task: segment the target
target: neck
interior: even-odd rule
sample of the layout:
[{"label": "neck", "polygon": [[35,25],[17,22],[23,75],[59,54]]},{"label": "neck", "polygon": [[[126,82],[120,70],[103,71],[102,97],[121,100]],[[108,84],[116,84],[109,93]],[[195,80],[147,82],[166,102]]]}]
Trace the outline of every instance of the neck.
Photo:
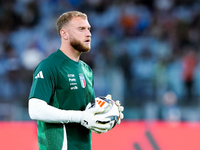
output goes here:
[{"label": "neck", "polygon": [[80,57],[81,53],[73,48],[74,47],[69,47],[62,45],[61,44],[60,50],[67,56],[74,61],[78,62]]}]

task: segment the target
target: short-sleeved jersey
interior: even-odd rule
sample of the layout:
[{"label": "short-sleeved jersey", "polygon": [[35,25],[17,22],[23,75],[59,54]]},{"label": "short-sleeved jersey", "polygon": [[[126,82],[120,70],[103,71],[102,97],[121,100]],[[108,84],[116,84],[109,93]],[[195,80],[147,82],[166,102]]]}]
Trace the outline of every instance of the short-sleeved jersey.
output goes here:
[{"label": "short-sleeved jersey", "polygon": [[[60,109],[67,110],[84,110],[88,103],[93,100],[95,96],[93,86],[93,74],[91,68],[87,64],[80,60],[77,62],[72,60],[65,55],[61,50],[57,50],[48,57],[41,62],[36,68],[33,75],[33,81],[30,93],[29,98],[36,98],[41,99],[45,101],[50,105]],[[37,121],[37,126],[38,138],[39,146],[40,150],[61,150],[63,146],[63,141],[65,137],[67,140],[67,150],[87,150],[91,149],[91,131],[84,127],[78,123],[68,123],[63,125],[62,123],[48,123],[40,121]]]}]

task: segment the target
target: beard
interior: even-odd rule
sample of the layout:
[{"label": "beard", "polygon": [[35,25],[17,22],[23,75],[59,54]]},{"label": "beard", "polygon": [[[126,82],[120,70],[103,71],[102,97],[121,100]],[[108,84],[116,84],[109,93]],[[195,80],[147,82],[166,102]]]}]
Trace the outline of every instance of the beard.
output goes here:
[{"label": "beard", "polygon": [[88,52],[90,50],[90,46],[86,46],[80,42],[80,41],[76,39],[72,36],[71,35],[70,41],[70,45],[76,50],[80,52]]}]

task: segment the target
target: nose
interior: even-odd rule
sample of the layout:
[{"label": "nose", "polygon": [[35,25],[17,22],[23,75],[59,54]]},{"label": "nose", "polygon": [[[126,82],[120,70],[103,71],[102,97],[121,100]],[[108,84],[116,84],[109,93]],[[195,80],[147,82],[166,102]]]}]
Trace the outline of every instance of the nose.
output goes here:
[{"label": "nose", "polygon": [[93,36],[92,35],[90,30],[87,30],[86,36],[89,37]]}]

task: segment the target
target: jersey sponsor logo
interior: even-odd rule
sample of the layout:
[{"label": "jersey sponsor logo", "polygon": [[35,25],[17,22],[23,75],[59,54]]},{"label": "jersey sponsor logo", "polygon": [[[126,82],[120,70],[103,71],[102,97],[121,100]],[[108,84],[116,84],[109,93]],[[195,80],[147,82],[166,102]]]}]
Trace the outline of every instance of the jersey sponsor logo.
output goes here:
[{"label": "jersey sponsor logo", "polygon": [[41,71],[35,76],[36,80],[37,78],[41,78],[44,79],[43,72]]},{"label": "jersey sponsor logo", "polygon": [[76,79],[74,78],[69,78],[69,81],[72,82],[76,82]]},{"label": "jersey sponsor logo", "polygon": [[84,89],[86,87],[86,83],[85,78],[83,74],[79,74],[80,81],[81,83],[81,85]]},{"label": "jersey sponsor logo", "polygon": [[77,79],[76,79],[74,74],[69,74],[67,75],[68,77],[71,91],[72,90],[77,90],[78,88],[77,83]]},{"label": "jersey sponsor logo", "polygon": [[69,89],[74,90],[78,89],[78,87],[76,86],[74,86]]},{"label": "jersey sponsor logo", "polygon": [[68,74],[68,77],[75,77],[75,75],[73,74]]},{"label": "jersey sponsor logo", "polygon": [[70,83],[70,85],[77,85],[77,83]]}]

